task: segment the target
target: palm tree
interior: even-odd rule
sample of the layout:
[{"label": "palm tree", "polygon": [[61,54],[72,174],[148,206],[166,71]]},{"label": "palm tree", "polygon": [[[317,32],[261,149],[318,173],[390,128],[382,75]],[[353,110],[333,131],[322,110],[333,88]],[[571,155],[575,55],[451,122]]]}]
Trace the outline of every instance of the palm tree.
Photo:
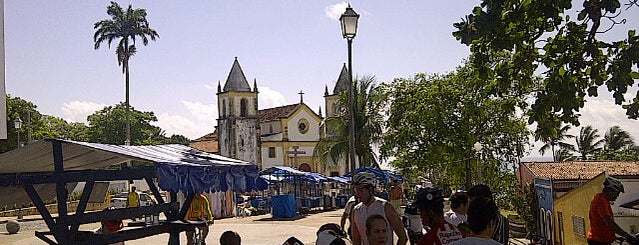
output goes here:
[{"label": "palm tree", "polygon": [[149,27],[149,21],[146,19],[147,13],[145,9],[133,9],[130,3],[125,12],[117,2],[111,2],[111,5],[107,7],[107,14],[112,18],[96,22],[94,25],[95,32],[94,37],[94,48],[99,50],[101,43],[106,42],[110,48],[114,39],[120,39],[116,51],[116,55],[118,60],[118,64],[122,67],[122,71],[125,75],[126,99],[125,97],[126,111],[126,137],[125,144],[131,144],[130,129],[130,115],[129,92],[129,59],[137,52],[136,45],[136,38],[140,38],[145,46],[149,44],[149,39],[154,40],[159,37],[157,32]]},{"label": "palm tree", "polygon": [[560,146],[559,149],[554,152],[553,156],[557,156],[556,157],[555,161],[558,162],[572,161],[576,158],[573,154],[572,156],[572,152],[574,152],[574,147],[571,145],[568,146],[570,147],[566,147]]},{"label": "palm tree", "polygon": [[576,140],[577,146],[577,152],[579,153],[581,160],[588,160],[588,158],[601,149],[600,145],[603,144],[603,139],[596,139],[600,137],[597,129],[594,129],[589,125],[581,128],[579,136]]},{"label": "palm tree", "polygon": [[605,133],[604,138],[604,149],[611,151],[616,151],[624,149],[630,149],[634,146],[634,142],[632,138],[628,132],[622,129],[618,126],[613,126]]},{"label": "palm tree", "polygon": [[[357,79],[353,82],[355,131],[355,153],[360,164],[380,168],[375,150],[373,146],[380,143],[382,134],[383,116],[382,112],[383,106],[383,101],[382,96],[377,87],[375,76],[364,76],[363,78]],[[345,110],[340,110],[341,112],[338,117],[332,117],[325,119],[323,127],[327,128],[327,134],[319,142],[314,151],[314,155],[319,156],[321,161],[328,165],[337,163],[340,159],[345,158],[348,154],[348,115]],[[346,108],[348,104],[348,94],[344,91],[337,100],[337,108]]]},{"label": "palm tree", "polygon": [[[541,141],[545,143],[540,149],[539,152],[540,154],[544,155],[546,151],[551,150],[553,157],[553,161],[562,161],[557,157],[556,153],[565,150],[574,151],[574,146],[570,144],[563,142],[564,139],[570,139],[576,137],[567,133],[571,127],[570,125],[565,125],[560,128],[558,132],[552,136],[544,138],[539,137]],[[555,150],[555,146],[559,146],[559,150]]]}]

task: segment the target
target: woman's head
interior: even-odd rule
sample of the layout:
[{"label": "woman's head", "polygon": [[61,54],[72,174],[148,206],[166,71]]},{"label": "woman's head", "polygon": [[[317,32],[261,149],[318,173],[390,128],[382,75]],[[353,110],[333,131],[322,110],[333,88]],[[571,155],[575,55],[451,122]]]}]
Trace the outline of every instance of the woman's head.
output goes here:
[{"label": "woman's head", "polygon": [[375,214],[368,217],[366,221],[366,234],[370,245],[371,244],[386,244],[388,239],[388,224],[386,219],[382,216],[378,214]]},{"label": "woman's head", "polygon": [[467,219],[469,227],[473,233],[477,234],[486,233],[492,233],[494,228],[494,224],[499,214],[497,206],[493,200],[485,197],[477,197],[471,201],[468,207],[467,215]]},{"label": "woman's head", "polygon": [[240,245],[241,243],[241,238],[237,232],[233,231],[225,231],[220,237],[220,245]]}]

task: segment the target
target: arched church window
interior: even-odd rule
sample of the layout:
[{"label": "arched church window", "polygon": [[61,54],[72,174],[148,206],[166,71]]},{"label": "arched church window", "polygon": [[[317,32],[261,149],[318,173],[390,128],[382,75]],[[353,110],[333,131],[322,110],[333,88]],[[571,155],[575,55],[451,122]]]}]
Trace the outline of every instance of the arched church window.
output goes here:
[{"label": "arched church window", "polygon": [[247,115],[247,99],[244,98],[240,100],[240,116],[242,117],[246,117]]}]

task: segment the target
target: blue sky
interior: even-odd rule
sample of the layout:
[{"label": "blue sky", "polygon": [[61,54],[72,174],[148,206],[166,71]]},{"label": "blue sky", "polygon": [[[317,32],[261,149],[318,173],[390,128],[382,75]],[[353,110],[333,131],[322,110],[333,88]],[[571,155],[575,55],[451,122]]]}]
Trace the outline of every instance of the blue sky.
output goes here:
[{"label": "blue sky", "polygon": [[[144,1],[117,1],[125,8],[130,2],[134,8],[146,8],[151,26],[161,37],[147,46],[138,45],[138,53],[131,59],[131,104],[138,110],[154,112],[160,121],[156,124],[166,130],[167,135],[181,134],[193,139],[214,131],[217,115],[217,83],[225,81],[233,61],[237,56],[248,80],[258,82],[260,109],[299,102],[299,91],[304,91],[304,102],[317,111],[321,105],[324,111],[323,97],[325,86],[332,90],[343,63],[347,61],[346,41],[342,38],[338,18],[347,4],[340,1]],[[5,0],[6,89],[8,94],[34,102],[42,113],[64,118],[68,121],[85,122],[86,116],[105,106],[124,101],[124,79],[113,50],[104,45],[98,51],[93,48],[93,22],[109,18],[105,11],[110,1],[29,1]],[[452,0],[448,1],[351,1],[352,8],[361,15],[358,32],[353,44],[353,70],[356,75],[375,75],[379,82],[389,82],[398,77],[407,78],[416,73],[443,73],[454,69],[469,53],[469,49],[455,40],[451,35],[453,24],[470,12],[480,1]],[[637,121],[626,120],[622,108],[614,107],[606,94],[603,98],[592,99],[583,111],[582,124],[591,124],[602,132],[615,124],[638,136]],[[626,26],[639,27],[637,8],[623,14],[629,18]],[[615,37],[624,32],[605,34]]]}]

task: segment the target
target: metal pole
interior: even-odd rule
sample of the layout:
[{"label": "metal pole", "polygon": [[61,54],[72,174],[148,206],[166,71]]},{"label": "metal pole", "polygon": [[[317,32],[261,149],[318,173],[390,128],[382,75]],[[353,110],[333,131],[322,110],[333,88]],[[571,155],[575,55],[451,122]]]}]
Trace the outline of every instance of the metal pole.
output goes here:
[{"label": "metal pole", "polygon": [[482,158],[482,154],[480,151],[478,154],[478,163],[479,179],[479,183],[482,184],[483,184],[482,167],[482,162],[481,164]]},{"label": "metal pole", "polygon": [[17,134],[17,148],[20,148],[21,147],[20,140],[20,128],[18,128],[17,130],[16,128]]},{"label": "metal pole", "polygon": [[471,180],[470,165],[472,158],[469,157],[466,162],[466,191],[470,189],[472,185]]},{"label": "metal pole", "polygon": [[349,109],[349,157],[352,174],[353,178],[356,172],[355,165],[355,128],[354,105],[354,89],[352,66],[352,38],[347,38],[348,48],[348,61],[349,83],[348,91],[349,95],[348,97],[349,99],[348,103]]}]

